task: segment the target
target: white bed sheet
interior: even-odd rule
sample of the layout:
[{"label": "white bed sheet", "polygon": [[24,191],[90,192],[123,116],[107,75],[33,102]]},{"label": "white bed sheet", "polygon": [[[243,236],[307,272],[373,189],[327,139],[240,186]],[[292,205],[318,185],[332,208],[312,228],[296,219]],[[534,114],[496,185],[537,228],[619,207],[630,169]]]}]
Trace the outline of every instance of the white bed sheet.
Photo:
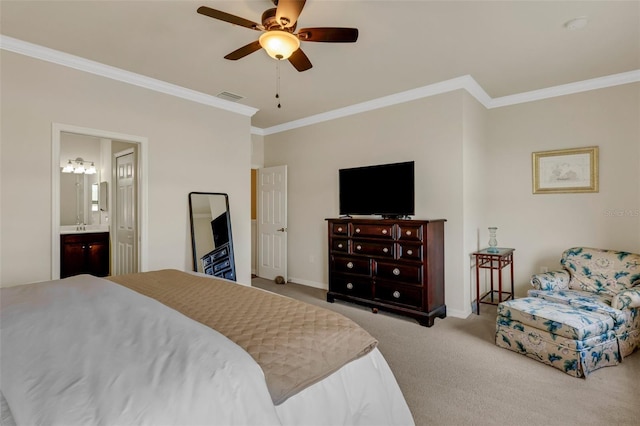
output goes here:
[{"label": "white bed sheet", "polygon": [[262,370],[244,350],[221,334],[147,297],[109,281],[85,275],[47,283],[1,289],[0,358],[0,387],[17,425],[131,425],[278,424],[279,420],[267,389]]},{"label": "white bed sheet", "polygon": [[[413,425],[414,421],[394,376],[378,348],[275,407],[271,402],[261,370],[246,352],[222,335],[147,297],[102,279],[84,276],[2,291],[2,308],[0,360],[0,390],[3,426],[30,424],[103,424],[107,425],[142,424],[190,424],[381,425]],[[19,316],[4,307],[15,304],[16,296],[20,302]],[[50,325],[57,331],[52,335]]]}]

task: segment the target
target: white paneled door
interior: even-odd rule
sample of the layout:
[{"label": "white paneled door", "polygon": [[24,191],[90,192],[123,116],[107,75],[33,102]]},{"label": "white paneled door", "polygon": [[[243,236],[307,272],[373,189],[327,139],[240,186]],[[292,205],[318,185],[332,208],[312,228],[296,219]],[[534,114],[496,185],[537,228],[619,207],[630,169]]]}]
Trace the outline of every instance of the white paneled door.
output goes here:
[{"label": "white paneled door", "polygon": [[258,265],[257,275],[262,278],[273,279],[280,276],[287,280],[287,165],[264,168],[258,170],[258,201],[257,206],[258,224],[258,247],[257,251],[258,257],[257,261]]},{"label": "white paneled door", "polygon": [[116,156],[116,229],[117,227],[115,244],[116,248],[115,269],[114,275],[118,275],[138,272],[137,263],[137,233],[136,190],[137,186],[136,179],[136,165],[135,154],[133,152],[123,155]]}]

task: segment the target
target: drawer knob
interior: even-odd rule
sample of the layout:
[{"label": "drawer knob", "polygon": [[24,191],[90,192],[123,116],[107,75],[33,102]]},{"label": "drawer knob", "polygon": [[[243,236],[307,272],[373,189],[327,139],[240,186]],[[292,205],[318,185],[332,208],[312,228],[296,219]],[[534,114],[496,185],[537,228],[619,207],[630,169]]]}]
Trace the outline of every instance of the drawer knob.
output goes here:
[{"label": "drawer knob", "polygon": [[409,249],[408,251],[407,249],[407,254],[410,255],[414,254],[413,253],[413,250]]},{"label": "drawer knob", "polygon": [[357,245],[356,248],[357,250],[361,250],[362,248],[362,246],[361,245]]},{"label": "drawer knob", "polygon": [[352,262],[348,262],[346,266],[347,266],[347,268],[351,269],[355,266],[354,265]]},{"label": "drawer knob", "polygon": [[356,228],[355,231],[356,233],[360,233],[361,232],[360,228]]},{"label": "drawer knob", "polygon": [[400,292],[398,291],[394,291],[393,293],[393,297],[397,299],[400,298]]},{"label": "drawer knob", "polygon": [[407,237],[408,236],[412,235],[412,231],[408,230],[406,232]]},{"label": "drawer knob", "polygon": [[383,229],[382,232],[382,234],[386,235],[388,233],[387,229]]},{"label": "drawer knob", "polygon": [[395,276],[399,276],[400,274],[400,270],[398,268],[394,268],[392,272]]},{"label": "drawer knob", "polygon": [[346,286],[349,290],[353,289],[353,285],[350,281],[349,284],[348,282]]},{"label": "drawer knob", "polygon": [[341,243],[339,243],[338,246],[338,248],[343,248],[343,244]]},{"label": "drawer knob", "polygon": [[342,227],[338,227],[337,230],[338,232],[342,232],[343,230],[343,228]]},{"label": "drawer knob", "polygon": [[382,251],[385,253],[388,253],[389,249],[385,247],[385,249],[384,247]]}]

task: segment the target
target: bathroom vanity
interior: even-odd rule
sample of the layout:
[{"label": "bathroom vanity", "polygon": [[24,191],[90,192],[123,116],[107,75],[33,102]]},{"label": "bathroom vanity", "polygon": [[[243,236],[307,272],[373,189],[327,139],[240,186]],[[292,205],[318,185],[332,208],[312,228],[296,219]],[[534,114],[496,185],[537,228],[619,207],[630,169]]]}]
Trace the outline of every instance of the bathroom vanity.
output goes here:
[{"label": "bathroom vanity", "polygon": [[110,270],[109,265],[109,232],[73,232],[60,234],[61,274],[61,278],[82,274],[90,274],[102,277],[109,275]]}]

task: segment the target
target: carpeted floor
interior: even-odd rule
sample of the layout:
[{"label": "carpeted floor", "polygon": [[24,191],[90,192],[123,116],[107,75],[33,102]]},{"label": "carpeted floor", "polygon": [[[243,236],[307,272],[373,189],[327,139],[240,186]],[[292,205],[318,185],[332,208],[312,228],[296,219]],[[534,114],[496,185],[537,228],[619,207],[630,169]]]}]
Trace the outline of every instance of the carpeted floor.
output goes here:
[{"label": "carpeted floor", "polygon": [[383,312],[374,315],[370,309],[343,302],[326,303],[326,291],[292,283],[278,285],[269,280],[253,278],[252,285],[336,311],[354,320],[379,340],[379,348],[391,367],[408,403],[417,425],[619,425],[640,425],[640,353],[635,353],[618,366],[605,368],[593,372],[586,380],[573,378],[555,369],[516,353],[496,347],[494,343],[496,307],[481,305],[481,315],[472,315],[466,319],[453,318],[437,319],[433,328],[423,327],[413,320]]}]

